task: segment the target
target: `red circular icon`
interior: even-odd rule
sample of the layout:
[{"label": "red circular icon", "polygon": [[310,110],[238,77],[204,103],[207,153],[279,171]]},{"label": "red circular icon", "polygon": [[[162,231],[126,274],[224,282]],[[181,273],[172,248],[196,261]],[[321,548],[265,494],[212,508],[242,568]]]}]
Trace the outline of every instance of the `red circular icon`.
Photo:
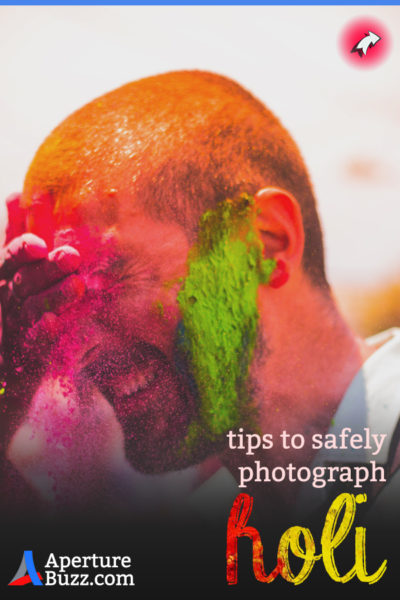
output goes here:
[{"label": "red circular icon", "polygon": [[365,17],[361,17],[350,22],[341,33],[339,43],[342,54],[347,61],[354,66],[362,69],[377,66],[386,58],[390,47],[390,39],[388,31],[385,26],[374,18]]}]

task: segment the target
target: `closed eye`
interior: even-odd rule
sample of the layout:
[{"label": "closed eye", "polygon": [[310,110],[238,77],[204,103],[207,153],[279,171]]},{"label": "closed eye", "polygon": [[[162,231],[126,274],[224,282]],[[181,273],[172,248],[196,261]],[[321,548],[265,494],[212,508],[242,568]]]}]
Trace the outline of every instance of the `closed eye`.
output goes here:
[{"label": "closed eye", "polygon": [[100,343],[99,343],[97,344],[96,344],[87,351],[80,360],[80,365],[81,367],[85,367],[89,362],[91,362],[94,356],[96,350],[100,347]]}]

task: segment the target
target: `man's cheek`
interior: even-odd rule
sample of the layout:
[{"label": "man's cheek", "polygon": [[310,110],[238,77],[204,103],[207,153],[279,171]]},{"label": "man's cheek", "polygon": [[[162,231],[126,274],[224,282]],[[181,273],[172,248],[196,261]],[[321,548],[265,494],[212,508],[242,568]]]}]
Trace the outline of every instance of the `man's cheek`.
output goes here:
[{"label": "man's cheek", "polygon": [[255,225],[254,199],[244,195],[235,201],[227,200],[203,215],[197,244],[190,253],[188,274],[177,297],[182,314],[183,335],[180,344],[196,383],[199,401],[199,419],[192,423],[187,439],[189,447],[194,446],[205,437],[216,442],[223,440],[227,431],[240,425],[251,427],[256,426],[256,414],[248,388],[247,381],[256,341],[258,317],[257,292],[261,283],[266,283],[275,267],[275,261],[263,259],[262,248]]}]

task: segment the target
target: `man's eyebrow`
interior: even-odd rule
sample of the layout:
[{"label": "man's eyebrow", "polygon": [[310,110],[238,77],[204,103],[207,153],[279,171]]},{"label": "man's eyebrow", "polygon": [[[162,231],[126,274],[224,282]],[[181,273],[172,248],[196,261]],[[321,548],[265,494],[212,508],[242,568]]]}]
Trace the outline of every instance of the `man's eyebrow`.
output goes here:
[{"label": "man's eyebrow", "polygon": [[102,291],[104,292],[114,290],[122,285],[123,261],[122,257],[115,254],[116,253],[104,254],[99,253],[96,257],[93,257],[91,261],[86,265],[84,275],[87,288],[96,291]]},{"label": "man's eyebrow", "polygon": [[124,260],[121,256],[114,253],[101,253],[96,256],[89,266],[90,273],[95,274],[99,273],[103,274],[107,274],[116,273],[123,267]]},{"label": "man's eyebrow", "polygon": [[115,254],[99,256],[98,260],[92,262],[87,271],[87,287],[98,291],[107,292],[105,293],[127,290],[145,291],[151,288],[159,279],[159,272],[150,257],[146,257],[143,253],[139,253],[128,256],[124,256]]}]

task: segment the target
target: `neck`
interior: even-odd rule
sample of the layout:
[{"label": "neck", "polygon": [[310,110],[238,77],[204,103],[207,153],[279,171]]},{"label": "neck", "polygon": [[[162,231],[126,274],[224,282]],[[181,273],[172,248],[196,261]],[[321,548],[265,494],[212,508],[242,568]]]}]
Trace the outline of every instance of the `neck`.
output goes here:
[{"label": "neck", "polygon": [[[259,411],[260,434],[273,434],[274,445],[272,450],[262,450],[250,458],[234,452],[225,457],[227,466],[237,475],[237,466],[249,460],[260,460],[263,465],[284,466],[291,462],[296,466],[307,465],[312,461],[315,452],[308,443],[314,433],[323,433],[327,431],[334,415],[349,385],[368,355],[368,350],[363,341],[357,338],[345,322],[329,292],[321,292],[304,279],[281,290],[276,295],[268,287],[262,290],[259,298],[260,328],[262,332],[258,354],[251,368],[251,379],[254,399]],[[303,449],[282,449],[282,431],[291,434],[302,434],[306,441]],[[277,492],[280,497],[293,497],[293,487],[290,495],[282,484]],[[259,484],[254,491],[261,492],[260,488],[268,487],[265,491],[271,494],[270,486]]]},{"label": "neck", "polygon": [[294,427],[300,433],[314,427],[320,429],[327,428],[349,384],[361,366],[365,357],[364,345],[362,341],[357,339],[340,314],[330,296],[309,289],[300,294],[296,294],[290,303],[281,303],[279,310],[279,318],[274,318],[272,311],[268,310],[268,316],[264,315],[264,321],[269,320],[261,329],[266,332],[265,341],[267,352],[257,360],[256,371],[257,384],[256,389],[257,404],[260,409],[262,430],[268,430],[272,427],[271,410],[275,408],[274,427],[287,428]]}]

